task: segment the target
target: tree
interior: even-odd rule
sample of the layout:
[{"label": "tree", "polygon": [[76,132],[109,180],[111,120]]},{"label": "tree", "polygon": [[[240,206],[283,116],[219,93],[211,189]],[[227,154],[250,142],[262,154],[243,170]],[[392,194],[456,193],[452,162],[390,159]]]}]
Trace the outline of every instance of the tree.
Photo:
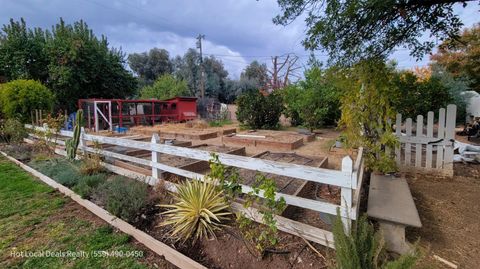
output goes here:
[{"label": "tree", "polygon": [[1,111],[6,117],[19,119],[23,122],[28,122],[30,118],[31,112],[35,109],[40,109],[50,111],[53,107],[55,101],[55,97],[51,90],[50,90],[39,82],[32,80],[14,80],[0,85],[0,105]]},{"label": "tree", "polygon": [[306,12],[307,36],[303,42],[304,47],[311,50],[324,49],[329,53],[331,61],[346,64],[351,64],[363,59],[375,57],[383,57],[391,53],[397,45],[411,48],[411,55],[419,58],[433,49],[434,42],[421,40],[422,35],[426,30],[435,38],[442,40],[455,37],[462,26],[459,16],[455,14],[453,7],[455,3],[462,3],[466,7],[468,0],[390,0],[386,1],[368,0],[356,1],[328,0],[278,0],[281,10],[281,14],[277,15],[273,20],[275,24],[286,25]]},{"label": "tree", "polygon": [[163,100],[171,98],[178,96],[190,96],[191,94],[188,88],[187,83],[183,80],[179,80],[169,74],[164,74],[155,81],[153,85],[149,86],[145,86],[141,91],[141,98],[145,99],[154,98],[159,100]]},{"label": "tree", "polygon": [[344,135],[346,139],[346,145],[351,148],[364,147],[364,154],[367,167],[372,170],[383,172],[391,172],[396,170],[396,166],[395,162],[391,156],[385,154],[385,148],[394,149],[398,142],[393,132],[390,120],[394,119],[395,113],[392,107],[390,99],[392,95],[392,79],[394,72],[394,68],[385,64],[382,59],[375,59],[361,62],[348,69],[342,69],[337,72],[337,76],[342,78],[338,83],[344,91],[341,97],[341,109],[342,113],[339,126],[344,129]]},{"label": "tree", "polygon": [[265,88],[269,80],[269,78],[267,70],[268,70],[266,64],[260,64],[258,61],[254,60],[244,69],[240,76],[240,80],[249,80],[255,82],[257,86],[257,88]]},{"label": "tree", "polygon": [[459,39],[451,38],[444,41],[439,47],[437,53],[431,56],[432,64],[441,66],[456,78],[463,78],[470,81],[469,85],[471,89],[480,93],[480,24],[477,24],[469,29],[465,29]]},{"label": "tree", "polygon": [[[200,95],[199,90],[201,76],[200,59],[199,53],[195,50],[190,48],[184,55],[184,57],[178,56],[173,60],[175,77],[186,81],[191,92],[196,94],[198,96]],[[225,69],[223,63],[214,57],[210,56],[203,59],[203,63],[205,72],[205,90],[207,97],[218,98],[225,96],[226,86],[226,81],[228,73]]]},{"label": "tree", "polygon": [[292,125],[303,125],[311,130],[322,127],[326,125],[334,125],[340,119],[340,89],[337,89],[328,76],[329,70],[322,70],[319,66],[314,66],[305,72],[305,80],[301,81],[295,85],[290,85],[282,90],[285,104],[285,112],[286,116],[290,117]]},{"label": "tree", "polygon": [[252,129],[277,129],[279,126],[279,119],[283,109],[283,104],[281,95],[277,93],[266,95],[257,90],[250,90],[238,97],[236,103],[238,107],[236,113],[238,121]]},{"label": "tree", "polygon": [[421,79],[411,71],[402,71],[398,72],[395,72],[392,79],[394,91],[390,99],[393,108],[404,117],[416,118],[417,115],[422,115],[426,116],[429,111],[434,111],[447,106],[452,100],[449,90],[442,81],[439,76],[429,76],[431,77]]},{"label": "tree", "polygon": [[57,98],[56,108],[75,110],[78,98],[125,98],[134,93],[136,86],[136,79],[124,68],[125,56],[121,51],[109,48],[107,40],[104,36],[97,38],[85,22],[81,21],[76,22],[71,25],[65,23],[62,19],[49,31],[44,31],[39,28],[28,29],[23,18],[20,22],[10,21],[11,23],[2,27],[0,42],[0,76],[4,76],[9,80],[24,78],[34,79],[43,83],[54,92]]},{"label": "tree", "polygon": [[48,68],[49,60],[44,51],[46,40],[44,31],[40,28],[28,29],[23,18],[18,23],[10,18],[10,24],[4,25],[0,32],[0,76],[4,76],[7,81],[18,79],[35,79],[45,83],[48,77]]},{"label": "tree", "polygon": [[170,58],[169,53],[166,49],[153,48],[149,52],[137,53],[130,54],[128,57],[128,63],[131,69],[138,75],[141,80],[145,81],[146,84],[150,84],[154,81],[159,77],[165,74],[171,74],[173,71],[173,64]]}]

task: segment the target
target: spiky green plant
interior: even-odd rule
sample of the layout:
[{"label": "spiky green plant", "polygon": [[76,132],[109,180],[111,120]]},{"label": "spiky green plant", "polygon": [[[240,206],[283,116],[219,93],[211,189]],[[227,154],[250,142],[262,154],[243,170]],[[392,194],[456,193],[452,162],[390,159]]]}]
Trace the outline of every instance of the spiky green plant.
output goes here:
[{"label": "spiky green plant", "polygon": [[223,191],[218,189],[212,182],[193,180],[188,180],[178,186],[178,192],[173,194],[174,200],[174,204],[170,205],[161,205],[161,207],[170,208],[169,210],[163,213],[166,219],[161,225],[172,225],[171,236],[177,236],[185,242],[188,238],[193,238],[193,242],[201,238],[208,237],[215,237],[215,231],[219,229],[223,226],[222,221],[228,220],[227,216],[231,214],[228,210],[229,207],[224,196]]},{"label": "spiky green plant", "polygon": [[339,210],[337,210],[337,216],[334,222],[333,228],[334,242],[336,253],[336,263],[334,268],[339,269],[375,269],[379,268],[390,269],[406,269],[413,268],[420,257],[420,254],[415,246],[413,253],[408,253],[401,256],[397,259],[392,261],[388,261],[386,255],[384,247],[384,241],[380,233],[375,232],[373,225],[369,223],[366,215],[361,216],[354,224],[351,228],[349,232],[345,232],[344,226],[341,219]]},{"label": "spiky green plant", "polygon": [[80,138],[81,128],[83,125],[83,110],[79,109],[76,114],[75,124],[73,133],[73,137],[69,139],[67,139],[65,144],[66,146],[67,156],[69,160],[74,160],[76,156],[76,152],[79,144]]}]

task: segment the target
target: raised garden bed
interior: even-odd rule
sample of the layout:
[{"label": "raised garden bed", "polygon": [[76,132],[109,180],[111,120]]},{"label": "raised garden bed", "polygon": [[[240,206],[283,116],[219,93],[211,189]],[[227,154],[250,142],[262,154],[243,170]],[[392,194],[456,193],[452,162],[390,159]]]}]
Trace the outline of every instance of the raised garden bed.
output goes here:
[{"label": "raised garden bed", "polygon": [[315,136],[313,134],[309,135],[291,132],[278,131],[274,131],[258,130],[260,131],[248,132],[244,132],[236,134],[227,135],[223,137],[223,142],[227,144],[249,147],[255,147],[259,149],[274,151],[290,151],[298,148],[308,142],[313,141]]},{"label": "raised garden bed", "polygon": [[236,132],[236,127],[207,127],[201,128],[187,127],[187,125],[183,123],[179,124],[164,124],[151,127],[141,126],[135,127],[130,130],[131,133],[150,135],[150,136],[155,133],[159,134],[160,138],[172,139],[189,140],[204,140],[218,137],[219,136],[231,134]]}]

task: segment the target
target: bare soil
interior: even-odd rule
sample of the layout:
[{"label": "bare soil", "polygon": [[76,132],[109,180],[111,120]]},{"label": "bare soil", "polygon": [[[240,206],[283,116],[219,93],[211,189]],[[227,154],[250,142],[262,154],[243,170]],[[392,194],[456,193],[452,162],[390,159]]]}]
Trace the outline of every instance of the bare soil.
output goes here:
[{"label": "bare soil", "polygon": [[459,268],[479,268],[480,262],[480,205],[478,201],[480,197],[480,164],[454,164],[455,175],[451,178],[443,178],[426,175],[409,176],[408,180],[423,226],[422,228],[406,230],[408,239],[413,242],[419,238],[421,245],[429,250],[427,261],[436,264],[440,268],[450,268],[437,261],[433,260],[432,256],[437,255],[460,266]]}]

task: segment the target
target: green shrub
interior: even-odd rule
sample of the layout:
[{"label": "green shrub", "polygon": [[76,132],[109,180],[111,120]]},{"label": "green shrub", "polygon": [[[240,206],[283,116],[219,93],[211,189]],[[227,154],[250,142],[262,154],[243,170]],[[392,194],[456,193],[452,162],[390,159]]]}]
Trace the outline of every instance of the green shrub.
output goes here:
[{"label": "green shrub", "polygon": [[416,248],[412,254],[406,254],[401,256],[397,259],[392,261],[388,261],[384,248],[384,242],[380,233],[376,233],[373,226],[369,223],[366,215],[364,215],[357,220],[351,228],[349,233],[346,233],[340,215],[339,210],[337,210],[337,216],[334,221],[333,230],[336,259],[336,263],[334,268],[341,269],[374,269],[378,268],[399,269],[404,269],[413,268],[420,256]]},{"label": "green shrub", "polygon": [[28,134],[24,126],[19,120],[12,118],[4,121],[0,122],[0,142],[18,144],[24,141],[22,140],[28,136]]},{"label": "green shrub", "polygon": [[32,80],[16,80],[0,85],[0,106],[3,114],[8,118],[17,118],[22,122],[28,122],[30,118],[31,112],[35,109],[40,109],[50,111],[53,107],[55,101],[55,97],[51,90],[50,90],[39,82]]},{"label": "green shrub", "polygon": [[190,96],[191,94],[189,90],[187,82],[184,80],[179,80],[170,74],[164,74],[158,78],[151,86],[146,86],[141,89],[141,98],[146,99],[154,98],[159,100],[163,100],[179,96]]},{"label": "green shrub", "polygon": [[51,159],[47,160],[33,160],[28,164],[45,175],[52,178],[57,182],[67,187],[72,187],[76,185],[81,175],[78,168],[78,162],[71,163],[66,160],[62,159]]},{"label": "green shrub", "polygon": [[161,225],[173,225],[172,236],[177,236],[184,241],[193,237],[193,242],[199,239],[210,236],[215,237],[214,231],[219,229],[222,225],[222,221],[226,220],[231,213],[227,210],[229,206],[223,196],[223,191],[218,189],[215,185],[206,181],[202,182],[197,180],[188,180],[178,186],[178,193],[173,193],[175,203],[171,205],[160,205],[163,207],[171,209],[162,214],[167,218]]},{"label": "green shrub", "polygon": [[74,186],[73,191],[80,195],[83,198],[90,198],[90,197],[96,188],[105,182],[107,178],[107,174],[105,174],[101,173],[101,174],[81,176],[78,180],[77,184]]},{"label": "green shrub", "polygon": [[96,197],[103,200],[106,209],[114,215],[130,222],[134,222],[140,211],[148,203],[147,198],[148,192],[146,184],[138,181],[129,179],[121,176],[115,176],[115,177],[107,181],[96,189],[94,192]]},{"label": "green shrub", "polygon": [[279,129],[279,119],[283,109],[283,103],[281,95],[275,92],[266,96],[259,91],[253,90],[255,91],[248,91],[237,98],[237,103],[238,107],[236,113],[238,121],[252,129]]}]

